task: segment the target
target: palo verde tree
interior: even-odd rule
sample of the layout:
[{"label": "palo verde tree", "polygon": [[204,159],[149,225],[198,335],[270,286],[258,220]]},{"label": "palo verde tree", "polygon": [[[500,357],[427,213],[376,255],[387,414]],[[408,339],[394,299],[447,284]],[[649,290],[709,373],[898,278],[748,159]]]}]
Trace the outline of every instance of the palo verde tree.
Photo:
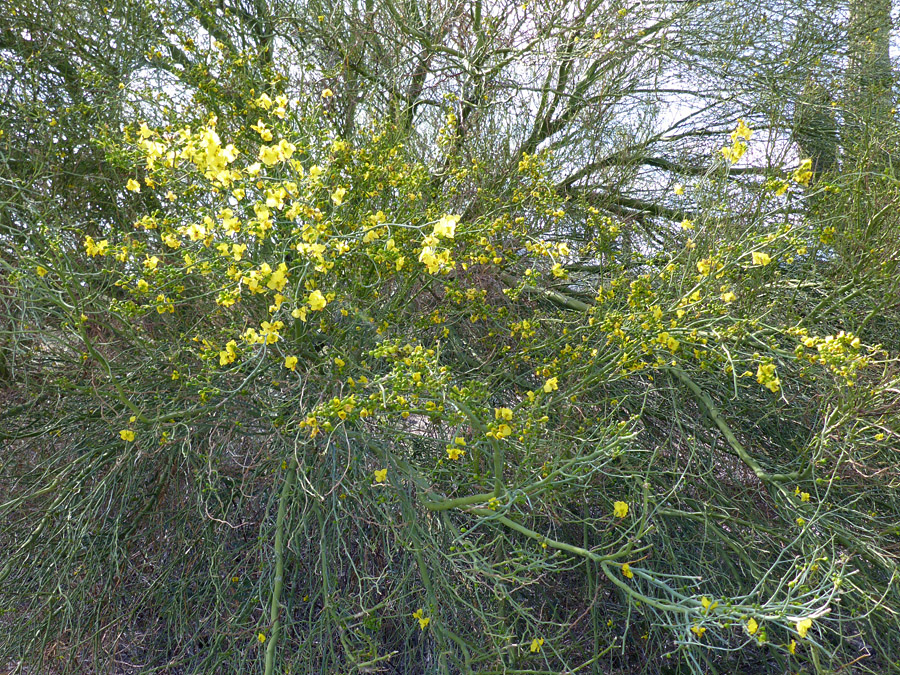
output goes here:
[{"label": "palo verde tree", "polygon": [[[890,176],[859,171],[840,178],[809,154],[810,72],[834,56],[800,29],[817,19],[797,6],[744,29],[769,48],[769,62],[730,20],[744,11],[727,3],[616,5],[596,3],[397,3],[158,3],[146,14],[115,7],[109,26],[126,27],[113,78],[93,79],[103,62],[85,48],[72,82],[99,82],[78,123],[5,121],[2,232],[2,531],[2,660],[22,672],[511,672],[890,672],[898,670],[896,445],[900,432],[897,407],[896,239],[887,235],[898,191]],[[82,97],[48,87],[59,75],[58,47],[78,34],[36,30],[6,29],[2,48],[12,56],[8,104],[30,90],[33,111],[46,96]],[[96,160],[70,186],[55,165],[77,150]],[[94,210],[57,207],[35,193],[88,200]],[[32,127],[45,138],[43,155],[27,149]],[[806,99],[784,102],[786,77]],[[889,146],[896,130],[885,120],[882,141]]]}]

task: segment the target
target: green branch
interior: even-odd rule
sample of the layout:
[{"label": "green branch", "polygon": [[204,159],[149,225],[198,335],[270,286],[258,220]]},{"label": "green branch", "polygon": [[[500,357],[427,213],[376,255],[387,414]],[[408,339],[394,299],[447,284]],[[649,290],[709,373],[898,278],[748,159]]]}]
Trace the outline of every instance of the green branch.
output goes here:
[{"label": "green branch", "polygon": [[668,367],[663,369],[686,385],[722,433],[731,449],[733,454],[740,458],[763,483],[780,483],[794,481],[802,477],[808,469],[784,474],[771,474],[765,471],[752,455],[745,449],[718,410],[708,395],[685,373],[678,368]]},{"label": "green branch", "polygon": [[277,640],[279,636],[280,624],[279,618],[280,596],[283,588],[284,572],[284,553],[283,549],[284,529],[284,523],[288,500],[296,478],[296,470],[292,462],[286,474],[280,497],[276,523],[275,550],[275,577],[270,599],[270,635],[265,657],[265,675],[273,675]]}]

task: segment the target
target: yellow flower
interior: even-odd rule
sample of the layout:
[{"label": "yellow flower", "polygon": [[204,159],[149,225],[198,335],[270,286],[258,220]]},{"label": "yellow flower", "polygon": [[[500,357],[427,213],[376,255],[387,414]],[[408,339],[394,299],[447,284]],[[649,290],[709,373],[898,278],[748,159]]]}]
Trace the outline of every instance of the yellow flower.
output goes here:
[{"label": "yellow flower", "polygon": [[740,139],[750,141],[753,131],[744,123],[743,119],[739,119],[737,128],[730,134],[732,141],[736,142]]},{"label": "yellow flower", "polygon": [[281,159],[281,154],[277,146],[261,146],[259,152],[259,159],[268,166],[272,166]]},{"label": "yellow flower", "polygon": [[273,344],[281,340],[279,332],[284,326],[283,322],[277,321],[271,323],[267,321],[262,321],[261,326],[262,330],[258,340],[259,343]]},{"label": "yellow flower", "polygon": [[747,630],[750,635],[754,635],[758,629],[758,624],[754,618],[750,618],[746,625]]},{"label": "yellow flower", "polygon": [[419,257],[419,261],[427,267],[429,274],[437,274],[440,270],[440,260],[435,253],[434,247],[430,246],[424,246],[421,251]]},{"label": "yellow flower", "polygon": [[461,216],[457,215],[445,215],[434,225],[433,232],[433,236],[443,237],[453,239],[455,236],[455,229]]},{"label": "yellow flower", "polygon": [[800,495],[801,501],[805,502],[809,502],[810,500],[810,493],[805,492],[801,492]]},{"label": "yellow flower", "polygon": [[509,425],[505,424],[500,424],[493,434],[497,439],[502,439],[512,434],[512,430]]},{"label": "yellow flower", "polygon": [[513,415],[511,409],[503,407],[504,408],[495,408],[495,419],[502,419],[508,421],[512,421]]},{"label": "yellow flower", "polygon": [[674,187],[674,193],[679,196],[684,194],[684,188],[682,184],[676,184]]},{"label": "yellow flower", "polygon": [[541,648],[544,642],[544,638],[536,638],[532,640],[530,647],[530,651],[533,653],[537,653],[541,651]]},{"label": "yellow flower", "polygon": [[702,638],[707,629],[705,627],[699,626],[692,626],[691,631],[695,633],[696,634],[698,638]]},{"label": "yellow flower", "polygon": [[36,274],[40,277],[44,277],[48,274],[48,270],[42,266],[38,265],[35,270]]},{"label": "yellow flower", "polygon": [[623,563],[621,569],[623,576],[629,579],[632,579],[634,575],[628,563]]},{"label": "yellow flower", "polygon": [[424,612],[421,608],[412,614],[413,618],[417,619],[419,623],[420,629],[424,631],[430,622],[430,618],[424,616]]},{"label": "yellow flower", "polygon": [[92,237],[88,236],[85,239],[84,246],[87,254],[92,257],[99,255],[101,256],[105,254],[108,248],[109,244],[108,240],[102,240],[99,242],[95,242]]},{"label": "yellow flower", "polygon": [[736,299],[736,295],[730,291],[725,293],[720,296],[723,302],[727,303],[731,303]]},{"label": "yellow flower", "polygon": [[720,151],[724,158],[729,162],[734,163],[740,160],[747,148],[746,144],[737,140],[732,146],[723,147]]},{"label": "yellow flower", "polygon": [[295,371],[298,360],[297,356],[287,356],[284,361],[284,366],[292,371]]},{"label": "yellow flower", "polygon": [[680,344],[678,340],[667,332],[661,332],[657,337],[657,341],[661,344],[667,346],[672,353],[676,352]]},{"label": "yellow flower", "polygon": [[283,261],[271,275],[269,280],[267,283],[267,287],[272,290],[282,291],[287,282],[287,266]]},{"label": "yellow flower", "polygon": [[256,125],[251,125],[250,128],[255,131],[259,134],[262,140],[268,142],[272,140],[273,136],[271,131],[262,120],[258,120]]},{"label": "yellow flower", "polygon": [[812,158],[807,158],[802,161],[798,169],[793,172],[792,177],[794,181],[801,185],[808,186],[813,175],[812,166]]},{"label": "yellow flower", "polygon": [[754,265],[763,266],[770,264],[771,260],[770,256],[764,252],[760,252],[754,251],[752,254],[752,260]]},{"label": "yellow flower", "polygon": [[314,290],[309,296],[307,301],[310,307],[314,311],[320,311],[324,309],[327,303],[326,299],[323,295],[320,290]]},{"label": "yellow flower", "polygon": [[140,183],[133,179],[129,179],[126,185],[126,189],[133,192],[138,193],[141,191]]},{"label": "yellow flower", "polygon": [[718,607],[719,603],[718,601],[711,601],[705,596],[701,598],[701,603],[704,608],[705,613],[708,613],[714,610]]},{"label": "yellow flower", "polygon": [[132,430],[124,429],[119,432],[121,439],[129,442],[134,441],[135,435]]},{"label": "yellow flower", "polygon": [[336,207],[342,204],[343,200],[346,195],[347,191],[344,187],[339,187],[331,194],[331,198]]},{"label": "yellow flower", "polygon": [[780,390],[780,380],[776,374],[776,368],[775,364],[770,363],[766,364],[759,364],[756,376],[757,381],[774,393]]},{"label": "yellow flower", "polygon": [[329,88],[327,88],[321,92],[321,97],[326,99],[331,97],[335,95],[334,94],[333,91]]},{"label": "yellow flower", "polygon": [[685,219],[681,221],[680,225],[683,230],[690,230],[694,229],[694,222],[689,219]]},{"label": "yellow flower", "polygon": [[796,642],[792,639],[788,647],[789,652],[793,655],[796,654]]},{"label": "yellow flower", "polygon": [[628,515],[629,508],[628,504],[622,501],[616,501],[614,504],[614,513],[615,517],[620,518],[624,518]]},{"label": "yellow flower", "polygon": [[543,389],[545,393],[549,393],[553,391],[558,390],[558,378],[554,377],[550,377],[544,384]]},{"label": "yellow flower", "polygon": [[376,483],[385,483],[387,476],[387,468],[376,470],[374,472],[374,479]]},{"label": "yellow flower", "polygon": [[257,638],[260,643],[264,643],[266,640],[266,635],[263,633],[259,633],[257,637]]},{"label": "yellow flower", "polygon": [[207,230],[202,224],[195,223],[180,229],[180,233],[189,237],[191,241],[197,241],[203,239],[208,235]]},{"label": "yellow flower", "polygon": [[220,365],[223,366],[233,363],[237,356],[237,350],[236,352],[237,345],[236,341],[230,340],[226,345],[225,350],[219,351]]},{"label": "yellow flower", "polygon": [[455,460],[460,459],[465,453],[465,451],[456,446],[447,446],[446,450],[449,460]]},{"label": "yellow flower", "polygon": [[796,622],[795,626],[798,633],[801,638],[805,638],[809,630],[812,626],[812,619],[806,618]]}]

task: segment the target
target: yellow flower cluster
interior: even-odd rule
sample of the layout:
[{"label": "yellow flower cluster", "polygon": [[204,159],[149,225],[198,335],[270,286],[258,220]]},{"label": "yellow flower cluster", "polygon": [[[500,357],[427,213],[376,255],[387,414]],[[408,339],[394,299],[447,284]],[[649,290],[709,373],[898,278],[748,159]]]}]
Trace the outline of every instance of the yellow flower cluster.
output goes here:
[{"label": "yellow flower cluster", "polygon": [[270,167],[279,162],[289,160],[293,155],[296,150],[296,146],[283,138],[278,144],[270,146],[261,145],[258,156],[261,162]]},{"label": "yellow flower cluster", "polygon": [[97,243],[92,237],[88,236],[85,239],[84,246],[88,255],[92,257],[105,255],[109,247],[109,241],[104,239]]},{"label": "yellow flower cluster", "polygon": [[234,362],[237,356],[237,344],[235,340],[231,340],[226,343],[225,349],[219,352],[219,360],[220,366],[224,366]]},{"label": "yellow flower cluster", "polygon": [[[253,270],[242,276],[241,281],[254,293],[264,293],[266,288],[270,290],[282,291],[287,282],[288,274],[288,269],[285,263],[280,263],[277,269],[273,271],[267,263],[263,263],[258,270]],[[245,248],[232,248],[232,255],[237,256],[242,255]]]},{"label": "yellow flower cluster", "polygon": [[776,374],[776,367],[774,363],[765,363],[759,364],[756,375],[757,382],[765,387],[774,393],[780,391],[780,380]]},{"label": "yellow flower cluster", "polygon": [[255,100],[254,104],[258,107],[268,111],[274,107],[271,113],[278,117],[284,119],[289,102],[286,96],[282,95],[277,95],[274,101],[264,92],[260,97]]},{"label": "yellow flower cluster", "polygon": [[723,156],[728,162],[733,163],[739,161],[746,151],[747,147],[746,141],[749,141],[752,136],[752,131],[740,118],[737,128],[731,132],[730,136],[732,141],[732,145],[723,147],[720,151]]},{"label": "yellow flower cluster", "polygon": [[[177,156],[192,162],[209,180],[219,182],[227,187],[234,180],[240,177],[240,173],[230,171],[227,166],[234,162],[239,154],[234,145],[230,144],[223,147],[219,135],[215,130],[216,118],[212,117],[205,128],[200,131],[195,137],[187,127],[179,133],[180,139],[187,142]],[[168,164],[173,164],[176,156],[173,150],[166,154]],[[156,147],[154,152],[148,155],[148,162],[161,155]]]},{"label": "yellow flower cluster", "polygon": [[460,219],[460,215],[444,215],[434,226],[432,234],[436,237],[441,237],[453,239],[455,236],[455,229]]},{"label": "yellow flower cluster", "polygon": [[283,321],[277,321],[273,322],[263,321],[261,324],[261,332],[257,333],[256,329],[248,328],[242,335],[242,339],[249,344],[273,344],[277,342],[281,339],[279,332],[284,326]]},{"label": "yellow flower cluster", "polygon": [[434,245],[437,239],[432,235],[425,238],[423,247],[418,258],[419,262],[425,265],[429,274],[435,275],[442,272],[447,273],[455,266],[455,262],[451,259],[449,250],[445,249],[439,252]]},{"label": "yellow flower cluster", "polygon": [[813,176],[812,165],[812,159],[808,158],[802,161],[797,169],[792,173],[792,179],[797,183],[804,186],[808,186]]},{"label": "yellow flower cluster", "polygon": [[156,298],[156,310],[159,314],[170,313],[174,313],[174,303],[168,298],[163,294],[158,294]]},{"label": "yellow flower cluster", "polygon": [[[460,216],[456,215],[445,215],[434,225],[432,233],[423,238],[423,245],[418,258],[419,262],[425,265],[429,274],[435,275],[440,273],[447,274],[457,265],[451,257],[450,249],[438,250],[441,238],[451,239],[455,238],[455,232]],[[398,265],[398,270],[403,265]]]},{"label": "yellow flower cluster", "polygon": [[701,259],[696,263],[697,271],[703,276],[707,276],[713,273],[717,272],[723,268],[723,264],[719,261],[713,258]]},{"label": "yellow flower cluster", "polygon": [[461,448],[467,445],[464,437],[455,437],[453,445],[448,445],[446,449],[449,460],[454,460],[460,459],[466,452]]},{"label": "yellow flower cluster", "polygon": [[668,348],[670,352],[674,354],[678,349],[680,345],[679,340],[672,336],[667,332],[662,332],[657,336],[656,341],[662,345]]},{"label": "yellow flower cluster", "polygon": [[420,608],[412,614],[413,618],[417,619],[421,630],[423,630],[427,627],[431,620],[429,617],[425,617],[423,609]]},{"label": "yellow flower cluster", "polygon": [[847,386],[852,386],[855,382],[859,370],[863,368],[869,364],[869,359],[861,353],[862,345],[860,339],[852,334],[842,331],[835,335],[820,337],[808,336],[802,331],[795,331],[798,335],[802,335],[801,340],[802,345],[809,349],[815,349],[817,353],[813,355],[806,355],[799,345],[796,351],[798,356],[804,357],[812,363],[820,363],[826,366],[836,375],[844,379]]},{"label": "yellow flower cluster", "polygon": [[490,430],[486,432],[486,436],[501,440],[511,435],[512,433],[512,429],[509,425],[502,423],[498,425],[492,426]]}]

